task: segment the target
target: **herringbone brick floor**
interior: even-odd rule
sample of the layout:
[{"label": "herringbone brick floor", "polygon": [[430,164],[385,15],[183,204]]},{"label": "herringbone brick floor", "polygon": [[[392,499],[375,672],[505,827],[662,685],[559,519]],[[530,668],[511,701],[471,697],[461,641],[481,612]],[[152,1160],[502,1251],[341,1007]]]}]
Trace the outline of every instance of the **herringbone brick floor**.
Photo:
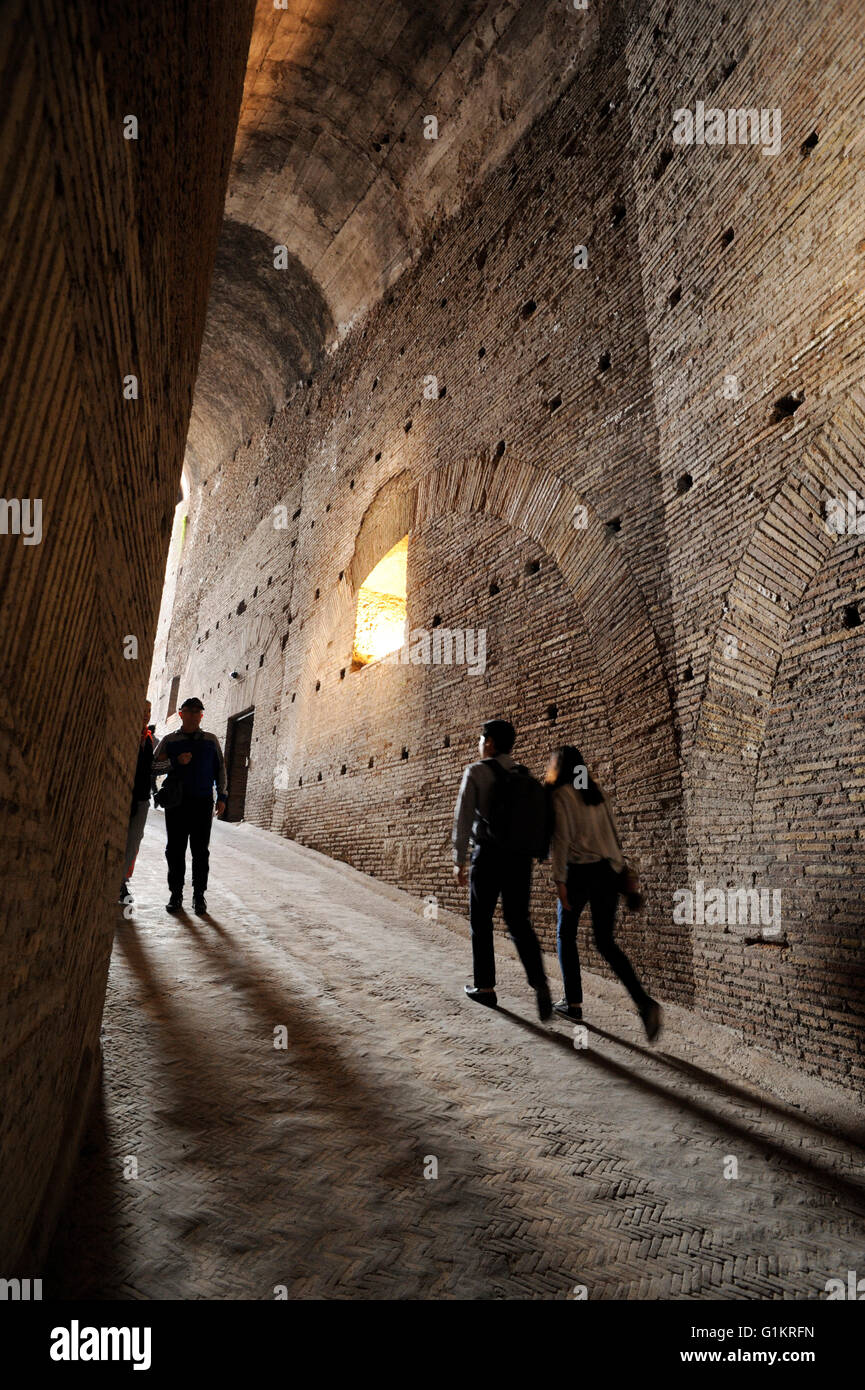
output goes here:
[{"label": "herringbone brick floor", "polygon": [[[470,949],[460,934],[422,918],[416,900],[278,837],[244,826],[214,827],[209,922],[166,915],[162,817],[152,812],[134,881],[137,903],[132,921],[118,923],[104,1026],[104,1104],[92,1127],[46,1275],[46,1297],[232,1299],[313,1298],[576,1298],[633,1298],[810,1299],[824,1297],[826,1280],[865,1268],[863,1150],[825,1131],[668,1034],[650,1050],[624,993],[611,982],[588,979],[589,1047],[576,1051],[570,1023],[541,1025],[510,944],[498,946],[500,1011],[488,1011],[463,999]],[[287,1047],[273,1047],[279,1027],[286,1029]]]}]

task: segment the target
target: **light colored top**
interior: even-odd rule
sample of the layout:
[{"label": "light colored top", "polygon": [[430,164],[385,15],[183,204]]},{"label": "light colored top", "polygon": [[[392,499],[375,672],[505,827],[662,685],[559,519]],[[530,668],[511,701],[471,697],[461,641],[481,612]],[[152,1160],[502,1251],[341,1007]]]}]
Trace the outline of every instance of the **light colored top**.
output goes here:
[{"label": "light colored top", "polygon": [[554,827],[551,843],[551,865],[554,882],[566,882],[568,864],[586,864],[608,859],[616,872],[621,872],[625,862],[618,842],[611,808],[605,793],[601,802],[595,805],[587,805],[578,791],[567,783],[553,789]]},{"label": "light colored top", "polygon": [[489,764],[494,760],[507,770],[517,765],[511,754],[500,754],[494,759],[479,760],[465,768],[456,804],[452,838],[454,864],[460,866],[466,863],[470,843],[479,844],[483,839],[483,825],[489,814],[491,796],[496,774],[490,770]]}]

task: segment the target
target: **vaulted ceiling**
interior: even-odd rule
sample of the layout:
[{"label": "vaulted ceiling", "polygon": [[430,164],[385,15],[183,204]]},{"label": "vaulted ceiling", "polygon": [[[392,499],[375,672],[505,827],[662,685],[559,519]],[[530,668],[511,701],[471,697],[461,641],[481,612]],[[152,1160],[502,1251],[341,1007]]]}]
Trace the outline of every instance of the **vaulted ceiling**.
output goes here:
[{"label": "vaulted ceiling", "polygon": [[[257,10],[189,437],[187,467],[193,482],[209,472],[282,403],[295,384],[381,295],[416,255],[432,222],[452,213],[570,79],[597,37],[596,5],[580,13],[561,0],[301,0],[258,0]],[[274,268],[275,246],[285,246],[286,269]]]}]

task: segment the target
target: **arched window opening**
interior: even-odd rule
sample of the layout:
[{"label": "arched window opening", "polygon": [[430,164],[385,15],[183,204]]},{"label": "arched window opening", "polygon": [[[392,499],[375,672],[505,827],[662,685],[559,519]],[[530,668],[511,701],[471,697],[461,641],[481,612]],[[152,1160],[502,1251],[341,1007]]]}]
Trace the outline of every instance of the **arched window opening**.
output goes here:
[{"label": "arched window opening", "polygon": [[405,641],[407,616],[406,597],[406,582],[408,539],[407,534],[379,561],[358,590],[353,657],[354,669],[380,659],[399,649]]}]

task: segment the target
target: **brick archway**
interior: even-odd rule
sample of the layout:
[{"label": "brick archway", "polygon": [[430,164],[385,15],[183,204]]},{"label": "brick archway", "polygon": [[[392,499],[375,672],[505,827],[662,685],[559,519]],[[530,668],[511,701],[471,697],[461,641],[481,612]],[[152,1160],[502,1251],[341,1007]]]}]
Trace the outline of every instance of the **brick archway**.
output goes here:
[{"label": "brick archway", "polygon": [[[534,540],[557,566],[576,603],[592,643],[611,736],[611,761],[615,771],[615,799],[624,835],[639,853],[649,887],[649,904],[645,918],[628,918],[630,940],[645,940],[647,958],[663,958],[664,992],[685,1002],[694,997],[693,962],[689,928],[671,924],[672,889],[683,881],[685,857],[680,769],[671,698],[659,643],[645,601],[618,543],[595,510],[562,480],[513,458],[477,457],[440,465],[413,479],[403,472],[382,486],[366,511],[357,536],[353,560],[316,615],[314,630],[307,637],[298,715],[314,683],[334,659],[333,634],[350,628],[356,585],[398,537],[446,515],[479,514],[500,520]],[[663,931],[663,951],[657,945]]]},{"label": "brick archway", "polygon": [[[609,724],[613,734],[617,793],[624,817],[650,815],[650,787],[656,813],[668,815],[670,806],[679,801],[681,788],[670,695],[658,641],[643,597],[618,544],[594,509],[561,480],[519,461],[479,457],[432,468],[412,484],[403,473],[383,484],[364,515],[352,560],[343,578],[322,606],[308,640],[305,668],[310,680],[327,655],[330,636],[344,618],[366,573],[400,536],[440,516],[460,512],[484,514],[501,520],[535,540],[557,565],[575,597],[595,646],[604,688],[619,697],[615,704],[608,701]],[[573,524],[581,508],[587,523],[582,528]]]},{"label": "brick archway", "polygon": [[[616,541],[592,507],[577,492],[558,479],[518,460],[475,459],[434,468],[419,479],[415,527],[445,513],[476,512],[499,518],[536,541],[558,567],[574,595],[595,647],[602,685],[607,692],[608,723],[612,733],[618,804],[625,819],[645,814],[650,784],[657,803],[678,801],[680,788],[670,695],[657,638],[643,597]],[[586,526],[574,525],[578,515]],[[619,695],[618,705],[610,696]]]},{"label": "brick archway", "polygon": [[753,832],[754,804],[768,712],[789,625],[806,590],[840,539],[823,518],[827,497],[845,498],[848,490],[865,495],[865,389],[858,388],[809,446],[756,527],[728,594],[709,669],[696,733],[694,759],[694,810],[700,824],[720,786],[734,789],[740,814],[727,845],[741,846]]},{"label": "brick archway", "polygon": [[[234,667],[244,670],[248,660],[251,667],[243,682],[226,682],[224,690],[210,696],[208,702],[218,716],[227,718],[249,705],[262,702],[263,692],[268,692],[275,671],[279,666],[280,645],[276,628],[271,617],[265,614],[256,614],[236,627],[226,642],[226,672]],[[204,657],[199,651],[193,651],[187,661],[179,688],[180,695],[198,695],[204,699]],[[259,665],[262,655],[265,661]]]}]

